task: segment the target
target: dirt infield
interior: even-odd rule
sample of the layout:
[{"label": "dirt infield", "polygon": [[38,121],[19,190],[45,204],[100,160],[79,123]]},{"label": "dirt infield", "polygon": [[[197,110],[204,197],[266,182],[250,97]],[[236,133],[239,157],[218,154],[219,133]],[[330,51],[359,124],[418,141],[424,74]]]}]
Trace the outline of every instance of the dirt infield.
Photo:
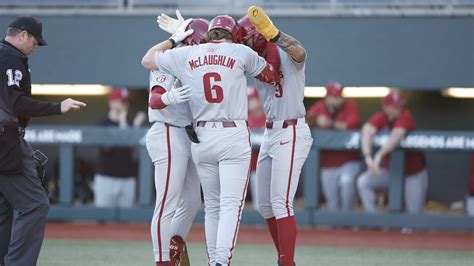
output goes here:
[{"label": "dirt infield", "polygon": [[[388,248],[413,249],[448,250],[457,250],[474,251],[474,233],[464,232],[420,232],[405,234],[395,231],[357,230],[344,230],[299,228],[297,245],[310,245],[332,247]],[[53,239],[77,239],[100,240],[150,240],[149,225],[145,224],[127,224],[109,223],[105,224],[97,223],[48,223],[46,230],[46,238]],[[271,239],[264,228],[245,226],[241,226],[238,238],[238,243],[257,244],[271,244]],[[204,243],[204,229],[202,225],[195,225],[192,230],[188,241],[200,243]]]}]

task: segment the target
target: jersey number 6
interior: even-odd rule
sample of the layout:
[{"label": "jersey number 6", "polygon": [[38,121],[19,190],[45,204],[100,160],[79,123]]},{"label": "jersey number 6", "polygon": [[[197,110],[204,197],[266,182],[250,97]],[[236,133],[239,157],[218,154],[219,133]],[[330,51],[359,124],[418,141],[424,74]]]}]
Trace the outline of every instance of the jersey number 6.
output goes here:
[{"label": "jersey number 6", "polygon": [[222,87],[214,83],[221,81],[221,77],[219,73],[213,72],[208,72],[210,73],[206,73],[203,77],[203,82],[204,92],[206,100],[210,103],[219,103],[223,101],[224,96]]}]

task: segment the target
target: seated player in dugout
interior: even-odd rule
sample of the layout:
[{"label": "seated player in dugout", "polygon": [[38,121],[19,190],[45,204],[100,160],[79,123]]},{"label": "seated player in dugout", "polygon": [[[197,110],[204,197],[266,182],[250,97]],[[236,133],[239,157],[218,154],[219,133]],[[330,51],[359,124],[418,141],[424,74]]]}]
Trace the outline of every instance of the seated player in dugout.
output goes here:
[{"label": "seated player in dugout", "polygon": [[[328,151],[322,151],[320,164],[321,166],[321,174],[322,188],[326,201],[327,209],[331,211],[348,211],[352,210],[356,201],[356,179],[362,169],[362,163],[360,160],[360,152],[356,151]],[[312,105],[308,112],[307,118],[308,124],[312,127],[316,127],[321,129],[338,130],[358,130],[360,127],[360,115],[357,103],[353,100],[344,98],[342,93],[344,88],[339,82],[330,82],[325,85],[326,91],[326,97]]]},{"label": "seated player in dugout", "polygon": [[[409,132],[415,130],[415,121],[410,111],[404,108],[406,101],[402,98],[398,92],[394,91],[382,99],[382,112],[376,112],[363,127],[361,143],[363,156],[367,165],[367,171],[361,174],[357,182],[358,191],[364,208],[367,212],[376,212],[375,197],[375,191],[388,188],[391,176],[390,169],[390,153],[397,148],[404,137]],[[404,192],[404,198],[406,210],[410,213],[418,213],[422,212],[425,204],[428,181],[428,174],[426,168],[424,153],[417,151],[405,151]],[[382,130],[389,130],[390,134],[388,139],[383,146],[374,153],[372,153],[372,146],[375,134]]]}]

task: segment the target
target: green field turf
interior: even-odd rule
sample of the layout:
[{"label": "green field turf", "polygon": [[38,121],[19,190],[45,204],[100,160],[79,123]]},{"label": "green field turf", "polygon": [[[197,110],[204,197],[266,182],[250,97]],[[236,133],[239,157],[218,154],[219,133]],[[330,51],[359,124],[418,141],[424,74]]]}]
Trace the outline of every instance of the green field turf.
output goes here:
[{"label": "green field turf", "polygon": [[[367,266],[376,265],[385,266],[389,265],[406,266],[415,265],[438,266],[465,266],[474,265],[474,252],[458,251],[399,250],[389,249],[334,248],[310,246],[297,246],[297,266],[319,265],[324,266]],[[40,266],[57,266],[61,265],[76,266],[86,265],[91,266],[125,265],[129,266],[154,265],[151,249],[151,243],[132,241],[100,241],[78,240],[45,240],[38,264]],[[276,266],[275,253],[272,245],[239,244],[236,248],[232,265],[269,265]],[[204,244],[191,244],[189,248],[190,256],[193,266],[207,265],[207,259]]]}]

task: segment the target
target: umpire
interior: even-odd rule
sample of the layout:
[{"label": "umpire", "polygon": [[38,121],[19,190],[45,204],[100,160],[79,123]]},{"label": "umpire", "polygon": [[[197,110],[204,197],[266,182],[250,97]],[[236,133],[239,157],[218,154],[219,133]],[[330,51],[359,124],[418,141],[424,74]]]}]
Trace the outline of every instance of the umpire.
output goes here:
[{"label": "umpire", "polygon": [[23,139],[30,117],[56,115],[84,107],[84,103],[69,98],[59,103],[42,102],[31,98],[31,82],[27,56],[31,54],[37,45],[41,46],[48,45],[42,36],[42,23],[32,17],[18,17],[9,26],[5,37],[0,44],[0,265],[11,266],[24,266],[35,265],[41,248],[49,206],[48,198],[37,171],[32,147]]}]

